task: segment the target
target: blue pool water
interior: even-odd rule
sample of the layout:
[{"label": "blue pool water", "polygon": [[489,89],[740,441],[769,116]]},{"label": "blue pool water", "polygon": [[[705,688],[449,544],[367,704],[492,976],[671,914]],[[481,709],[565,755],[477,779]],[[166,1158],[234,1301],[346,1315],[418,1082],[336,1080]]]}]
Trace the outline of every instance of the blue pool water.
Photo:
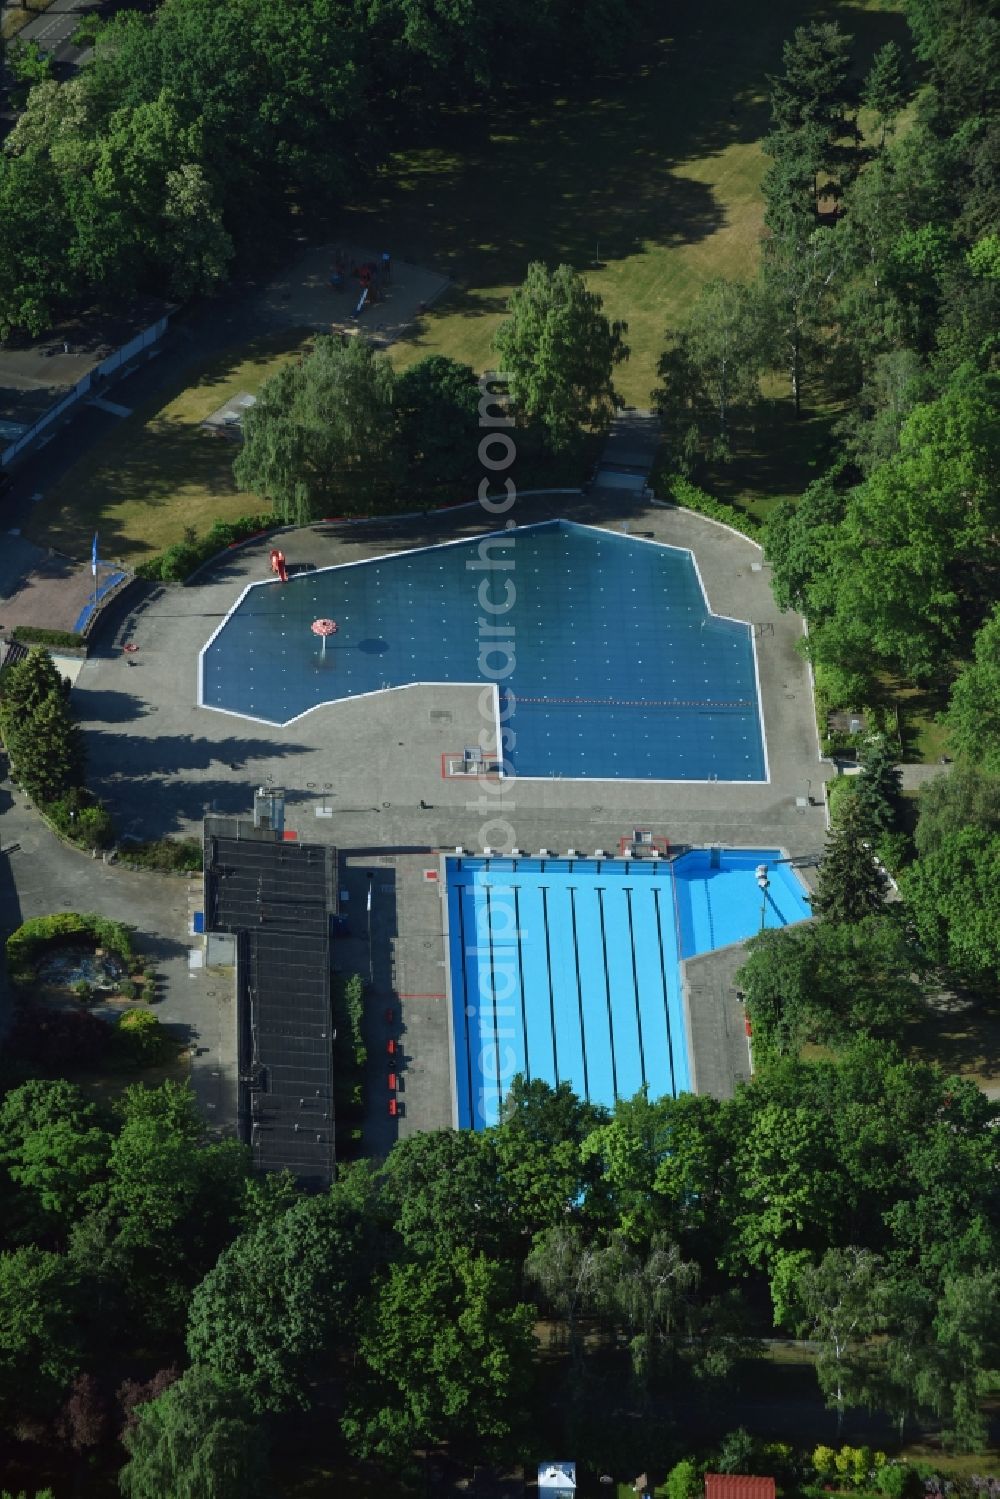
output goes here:
[{"label": "blue pool water", "polygon": [[694,850],[671,861],[452,857],[446,861],[449,964],[459,1127],[483,1128],[498,1121],[503,1098],[515,1074],[570,1084],[579,1096],[609,1107],[647,1085],[652,1098],[690,1090],[689,1050],[679,967],[681,959],[748,938],[760,930],[762,900],[754,870],[766,862],[770,881],[763,916],[768,927],[783,926],[810,916],[804,888],[793,870],[773,850]]},{"label": "blue pool water", "polygon": [[[750,625],[709,613],[690,552],[563,521],[553,521],[481,538],[293,576],[287,584],[269,580],[250,588],[202,652],[201,702],[207,706],[280,725],[321,704],[411,683],[497,683],[511,769],[530,777],[755,781],[767,780]],[[324,652],[309,627],[316,618],[333,618],[340,627]]]}]

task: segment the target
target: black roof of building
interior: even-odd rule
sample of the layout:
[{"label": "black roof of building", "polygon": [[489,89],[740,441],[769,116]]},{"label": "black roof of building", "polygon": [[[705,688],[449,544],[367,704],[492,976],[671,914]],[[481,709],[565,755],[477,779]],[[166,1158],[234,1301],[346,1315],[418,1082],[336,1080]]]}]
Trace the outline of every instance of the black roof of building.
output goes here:
[{"label": "black roof of building", "polygon": [[326,1187],[335,1170],[335,1139],[330,944],[330,918],[336,911],[337,853],[332,846],[282,841],[275,833],[225,819],[205,820],[205,890],[207,931],[234,933],[237,943],[238,1026],[238,1121],[240,1138],[250,1144],[255,1166],[265,1170],[289,1169],[305,1186]]}]

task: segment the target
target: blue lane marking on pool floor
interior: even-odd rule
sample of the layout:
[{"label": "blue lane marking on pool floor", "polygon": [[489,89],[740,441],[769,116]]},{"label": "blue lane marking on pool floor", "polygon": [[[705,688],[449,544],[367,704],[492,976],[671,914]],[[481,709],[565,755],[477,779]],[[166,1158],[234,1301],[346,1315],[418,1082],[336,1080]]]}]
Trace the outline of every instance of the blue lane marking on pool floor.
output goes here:
[{"label": "blue lane marking on pool floor", "polygon": [[[708,613],[691,554],[686,551],[560,520],[306,574],[251,587],[202,653],[202,703],[280,725],[320,705],[415,682],[489,682],[513,697],[511,766],[522,776],[576,778],[753,781],[766,780],[751,627]],[[339,630],[323,647],[309,627],[316,618],[335,619]]]},{"label": "blue lane marking on pool floor", "polygon": [[569,1084],[579,1096],[609,1107],[647,1085],[652,1098],[690,1090],[688,1043],[679,960],[753,936],[761,926],[762,896],[755,877],[758,864],[767,863],[770,885],[762,916],[767,927],[785,925],[811,915],[803,884],[776,850],[693,850],[671,861],[452,857],[446,861],[450,970],[459,1126],[483,1128],[498,1121],[503,1098],[515,1074]]}]

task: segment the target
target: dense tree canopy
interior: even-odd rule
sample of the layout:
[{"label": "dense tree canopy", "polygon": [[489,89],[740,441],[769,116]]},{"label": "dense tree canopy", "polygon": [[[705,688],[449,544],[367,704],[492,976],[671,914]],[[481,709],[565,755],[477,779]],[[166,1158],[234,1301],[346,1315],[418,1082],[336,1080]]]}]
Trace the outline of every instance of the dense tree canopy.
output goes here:
[{"label": "dense tree canopy", "polygon": [[187,1343],[190,1358],[238,1386],[254,1410],[278,1412],[291,1405],[309,1405],[308,1379],[350,1343],[355,1302],[365,1287],[375,1259],[365,1252],[365,1236],[357,1212],[335,1198],[302,1199],[275,1220],[238,1237],[224,1252],[196,1290],[190,1306]]},{"label": "dense tree canopy", "polygon": [[321,335],[307,358],[285,366],[263,386],[257,402],[244,417],[244,443],[233,467],[238,484],[268,500],[280,515],[300,523],[322,516],[392,507],[397,483],[401,477],[393,435],[394,376],[389,360],[361,338],[345,339]]},{"label": "dense tree canopy", "polygon": [[123,1438],[130,1458],[120,1473],[120,1488],[126,1499],[160,1499],[168,1493],[180,1499],[238,1499],[266,1494],[268,1486],[267,1445],[264,1429],[252,1420],[242,1397],[219,1376],[195,1366],[159,1397],[138,1407],[136,1424]]},{"label": "dense tree canopy", "polygon": [[[128,1460],[122,1479],[125,1493],[218,1493],[247,1478],[246,1462],[296,1409],[337,1425],[349,1452],[405,1464],[415,1447],[446,1440],[458,1454],[511,1453],[533,1443],[536,1317],[555,1319],[566,1331],[565,1405],[580,1450],[601,1462],[609,1451],[606,1427],[585,1412],[652,1410],[665,1391],[711,1388],[721,1400],[734,1369],[773,1323],[757,1309],[769,1292],[777,1328],[804,1328],[821,1343],[820,1385],[838,1410],[864,1399],[900,1416],[939,1420],[964,1443],[979,1436],[978,1391],[997,1335],[983,1302],[1000,1246],[995,1109],[976,1088],[853,1035],[890,1028],[915,1000],[900,930],[887,916],[768,934],[754,946],[743,980],[757,1029],[828,1026],[837,1059],[808,1065],[761,1042],[755,1082],[725,1103],[706,1097],[621,1100],[611,1113],[592,1109],[562,1088],[516,1080],[501,1125],[487,1131],[414,1136],[381,1165],[355,1164],[325,1194],[301,1198],[287,1179],[247,1184],[225,1146],[204,1141],[183,1089],[130,1090],[116,1116],[99,1117],[65,1084],[30,1084],[5,1096],[0,1267],[0,1403],[83,1442],[107,1417],[100,1390],[101,1369],[135,1369],[121,1395]],[[168,1364],[183,1357],[184,1321],[190,1370],[175,1384]],[[617,1353],[593,1354],[597,1327]],[[150,1343],[164,1372],[150,1380]]]},{"label": "dense tree canopy", "polygon": [[952,835],[969,826],[987,833],[1000,833],[1000,776],[993,776],[971,765],[957,765],[950,774],[942,773],[928,781],[919,794],[915,841],[918,854],[922,856],[932,853]]},{"label": "dense tree canopy", "polygon": [[794,1056],[805,1041],[843,1043],[853,1036],[867,1032],[899,1038],[903,1023],[918,1011],[922,990],[912,977],[920,961],[900,922],[890,915],[866,915],[854,923],[823,922],[765,932],[748,943],[749,959],[739,972],[754,1028],[755,1051],[759,1054],[771,1048]]},{"label": "dense tree canopy", "polygon": [[781,506],[769,521],[767,535],[779,601],[803,609],[810,619],[814,654],[847,670],[871,660],[911,676],[926,676],[943,667],[978,626],[996,572],[1000,499],[996,476],[1000,449],[995,377],[961,371],[938,400],[915,407],[901,428],[898,453],[873,469],[866,482],[844,495],[829,480],[812,487],[798,512]]},{"label": "dense tree canopy", "polygon": [[903,875],[902,890],[906,906],[920,940],[931,957],[969,979],[998,984],[1000,976],[1000,834],[971,826],[943,836],[934,849],[915,862]]},{"label": "dense tree canopy", "polygon": [[950,742],[957,752],[991,776],[1000,776],[1000,603],[975,638],[973,660],[966,665],[955,682],[947,715]]},{"label": "dense tree canopy", "polygon": [[444,6],[413,0],[223,0],[173,0],[148,14],[126,11],[97,29],[94,60],[85,71],[66,83],[52,81],[29,53],[20,65],[21,89],[34,85],[0,160],[0,337],[17,328],[40,333],[74,300],[120,301],[139,289],[179,299],[210,289],[239,264],[266,259],[303,224],[331,226],[334,212],[395,146],[417,144],[441,108],[474,100],[480,107],[500,91],[548,78],[554,56],[563,75],[588,72],[595,59],[607,64],[656,9],[615,0],[543,0],[493,13],[474,3]]}]

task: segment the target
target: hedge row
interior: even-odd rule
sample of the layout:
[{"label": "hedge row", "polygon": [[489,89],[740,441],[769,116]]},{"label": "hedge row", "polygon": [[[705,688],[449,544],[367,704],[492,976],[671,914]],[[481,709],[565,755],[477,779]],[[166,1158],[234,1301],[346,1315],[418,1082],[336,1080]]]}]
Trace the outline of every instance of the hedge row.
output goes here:
[{"label": "hedge row", "polygon": [[122,864],[160,872],[200,872],[203,868],[203,851],[201,842],[194,838],[162,838],[157,840],[123,845],[120,854]]},{"label": "hedge row", "polygon": [[84,636],[74,632],[54,630],[26,625],[17,625],[12,632],[12,637],[15,641],[25,644],[68,648],[75,649],[84,647],[86,643]]},{"label": "hedge row", "polygon": [[334,1014],[337,1037],[334,1048],[336,1110],[339,1123],[361,1120],[364,1110],[364,1082],[367,1059],[367,1049],[363,1040],[364,981],[361,975],[355,974],[344,980],[336,979],[334,994]]},{"label": "hedge row", "polygon": [[166,551],[139,564],[135,574],[142,579],[157,581],[185,581],[216,555],[230,546],[281,525],[281,518],[269,512],[242,517],[230,522],[216,521],[203,538],[198,539],[193,531],[187,532],[184,540],[169,547]]},{"label": "hedge row", "polygon": [[749,514],[714,498],[680,475],[672,475],[666,482],[666,497],[679,506],[691,510],[727,525],[755,541],[759,541],[762,534],[762,526]]},{"label": "hedge row", "polygon": [[84,914],[65,912],[29,919],[13,932],[6,941],[6,952],[9,975],[14,983],[30,982],[35,957],[46,947],[64,944],[84,938],[115,954],[131,967],[136,956],[133,938],[133,928],[93,913]]}]

